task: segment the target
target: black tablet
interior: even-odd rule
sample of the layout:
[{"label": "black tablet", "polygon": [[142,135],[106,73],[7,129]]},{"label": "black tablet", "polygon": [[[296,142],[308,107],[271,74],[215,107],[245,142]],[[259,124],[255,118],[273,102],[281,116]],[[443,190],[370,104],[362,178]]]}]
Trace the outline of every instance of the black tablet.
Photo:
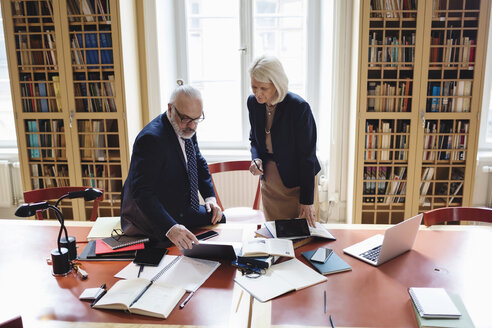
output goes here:
[{"label": "black tablet", "polygon": [[293,239],[309,237],[311,235],[307,221],[305,218],[297,218],[295,219],[275,220],[276,237],[279,238]]}]

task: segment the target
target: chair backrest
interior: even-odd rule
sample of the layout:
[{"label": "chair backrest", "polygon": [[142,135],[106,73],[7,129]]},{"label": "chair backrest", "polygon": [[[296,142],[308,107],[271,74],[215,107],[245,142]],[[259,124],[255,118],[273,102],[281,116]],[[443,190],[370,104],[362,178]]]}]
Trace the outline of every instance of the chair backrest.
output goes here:
[{"label": "chair backrest", "polygon": [[15,317],[3,322],[0,322],[0,327],[3,328],[23,328],[23,324],[21,316],[17,316]]},{"label": "chair backrest", "polygon": [[[215,183],[213,178],[213,174],[222,172],[241,171],[249,171],[250,166],[252,161],[228,161],[226,162],[222,162],[210,164],[208,166],[211,174],[218,205],[224,210],[223,206],[216,188]],[[258,183],[256,188],[256,192],[252,208],[259,211],[260,205],[260,180],[258,176]]]},{"label": "chair backrest", "polygon": [[[28,191],[24,192],[24,201],[27,203],[41,202],[43,201],[56,200],[69,192],[81,191],[86,189],[90,187],[54,187],[52,188],[45,188]],[[91,213],[91,221],[96,221],[98,214],[98,208],[99,202],[103,200],[103,195],[102,195],[93,201],[93,207]],[[37,211],[36,218],[40,220],[44,219],[42,211]],[[99,189],[103,192],[103,190]]]},{"label": "chair backrest", "polygon": [[427,227],[437,224],[445,222],[456,221],[478,221],[492,223],[492,208],[466,207],[447,207],[445,208],[440,208],[429,211],[424,213],[423,217],[424,223]]}]

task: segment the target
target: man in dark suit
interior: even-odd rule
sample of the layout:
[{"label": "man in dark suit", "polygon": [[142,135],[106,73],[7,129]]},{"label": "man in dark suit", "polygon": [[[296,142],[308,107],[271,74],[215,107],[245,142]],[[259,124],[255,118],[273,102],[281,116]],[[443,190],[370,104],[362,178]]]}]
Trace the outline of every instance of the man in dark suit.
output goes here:
[{"label": "man in dark suit", "polygon": [[[145,234],[156,242],[165,241],[166,237],[179,248],[191,248],[193,242],[198,243],[198,239],[187,229],[225,221],[220,208],[217,204],[208,166],[199,149],[195,133],[198,125],[204,118],[201,95],[197,89],[186,85],[179,85],[171,96],[166,113],[161,114],[144,127],[137,137],[134,144],[129,173],[122,194],[121,217],[122,228],[127,235]],[[205,201],[205,206],[198,204],[198,190]]]}]

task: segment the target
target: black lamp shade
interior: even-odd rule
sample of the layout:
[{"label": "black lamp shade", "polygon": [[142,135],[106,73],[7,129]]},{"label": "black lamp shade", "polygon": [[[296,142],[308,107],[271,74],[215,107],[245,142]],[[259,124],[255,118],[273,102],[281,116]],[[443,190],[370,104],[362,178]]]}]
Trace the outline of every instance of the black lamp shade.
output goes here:
[{"label": "black lamp shade", "polygon": [[91,201],[96,199],[100,197],[103,193],[103,192],[98,189],[94,188],[87,188],[87,189],[80,191],[70,192],[68,193],[68,197],[69,199],[78,198],[84,198],[85,201]]},{"label": "black lamp shade", "polygon": [[38,202],[40,203],[24,204],[20,205],[17,209],[15,213],[16,216],[21,217],[29,217],[35,215],[37,210],[45,210],[49,208],[49,203],[47,202]]}]

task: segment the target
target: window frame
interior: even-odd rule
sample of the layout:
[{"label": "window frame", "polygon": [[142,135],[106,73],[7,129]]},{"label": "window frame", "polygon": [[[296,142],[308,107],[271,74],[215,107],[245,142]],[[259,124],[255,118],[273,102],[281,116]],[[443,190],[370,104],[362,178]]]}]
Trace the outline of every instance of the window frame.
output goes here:
[{"label": "window frame", "polygon": [[[245,150],[249,151],[249,135],[250,127],[246,99],[251,94],[250,81],[247,71],[250,64],[254,58],[252,54],[253,42],[253,0],[239,0],[240,47],[237,50],[242,52],[241,59],[241,100],[241,118],[242,140],[238,142],[199,141],[201,150],[227,150],[225,149]],[[320,67],[320,46],[321,34],[319,29],[321,18],[321,0],[307,0],[306,37],[307,48],[306,61],[306,99],[309,103],[317,122],[319,118],[319,106],[321,94],[320,85],[320,75],[318,67]],[[189,81],[188,60],[187,29],[187,23],[185,1],[178,1],[175,8],[177,18],[175,21],[177,61],[177,76],[183,77],[185,81]]]}]

